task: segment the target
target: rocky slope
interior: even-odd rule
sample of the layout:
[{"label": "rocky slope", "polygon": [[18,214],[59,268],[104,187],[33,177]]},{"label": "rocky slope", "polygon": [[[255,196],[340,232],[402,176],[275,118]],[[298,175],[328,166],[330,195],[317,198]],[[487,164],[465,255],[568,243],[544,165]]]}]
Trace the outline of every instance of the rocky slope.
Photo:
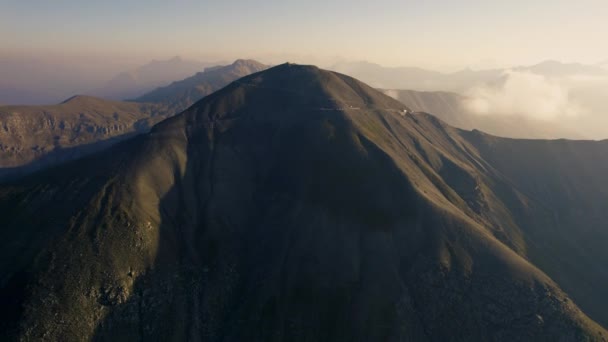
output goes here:
[{"label": "rocky slope", "polygon": [[246,77],[209,96],[182,113],[155,126],[151,131],[101,153],[0,187],[0,333],[8,339],[81,341],[86,340],[325,341],[509,341],[520,340],[605,341],[607,314],[603,300],[608,255],[600,247],[606,244],[607,185],[600,180],[606,174],[607,144],[508,140],[456,129],[427,114],[404,114],[406,106],[351,78],[312,67],[286,64]]}]

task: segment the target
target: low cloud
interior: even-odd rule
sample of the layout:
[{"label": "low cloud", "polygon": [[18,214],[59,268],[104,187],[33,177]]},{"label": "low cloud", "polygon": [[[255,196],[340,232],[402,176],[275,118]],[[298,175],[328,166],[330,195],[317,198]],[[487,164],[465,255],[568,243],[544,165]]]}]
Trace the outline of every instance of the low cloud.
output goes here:
[{"label": "low cloud", "polygon": [[572,100],[568,83],[529,72],[509,70],[505,72],[500,81],[495,84],[479,86],[473,88],[467,92],[467,98],[464,102],[465,107],[471,112],[480,115],[522,116],[539,120],[553,120],[561,118],[572,118],[583,114],[584,110],[577,102]]},{"label": "low cloud", "polygon": [[383,90],[384,93],[389,96],[393,98],[398,100],[399,98],[399,96],[398,91],[394,90]]}]

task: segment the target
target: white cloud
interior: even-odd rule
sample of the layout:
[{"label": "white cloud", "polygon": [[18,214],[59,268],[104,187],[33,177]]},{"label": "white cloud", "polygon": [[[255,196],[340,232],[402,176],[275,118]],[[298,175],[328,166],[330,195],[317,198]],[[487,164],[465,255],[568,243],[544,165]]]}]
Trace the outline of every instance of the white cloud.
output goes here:
[{"label": "white cloud", "polygon": [[399,99],[399,95],[397,91],[395,90],[383,90],[383,91],[386,95],[398,100]]},{"label": "white cloud", "polygon": [[570,88],[567,83],[529,72],[516,71],[510,70],[503,74],[502,81],[494,85],[485,85],[472,88],[467,94],[467,99],[464,104],[469,111],[481,115],[503,115],[523,116],[540,120],[553,120],[559,118],[571,118],[583,114],[583,108],[570,98]]}]

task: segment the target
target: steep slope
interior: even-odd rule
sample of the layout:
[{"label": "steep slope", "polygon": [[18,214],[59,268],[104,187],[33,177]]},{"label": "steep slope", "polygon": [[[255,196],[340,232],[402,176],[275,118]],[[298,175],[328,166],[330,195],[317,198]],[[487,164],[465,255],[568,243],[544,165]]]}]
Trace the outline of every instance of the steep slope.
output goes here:
[{"label": "steep slope", "polygon": [[40,106],[0,106],[0,177],[18,173],[25,173],[67,160],[73,159],[101,148],[133,134],[147,131],[154,124],[167,117],[169,111],[161,105],[112,101],[86,96],[75,96],[58,105]]},{"label": "steep slope", "polygon": [[457,93],[436,91],[429,92],[409,90],[381,90],[386,94],[400,101],[416,111],[430,113],[436,116],[450,125],[460,128],[470,130],[477,129],[495,135],[503,137],[526,139],[556,139],[560,138],[577,139],[586,138],[581,132],[555,122],[536,120],[521,116],[481,115],[470,112],[464,104],[466,97]]},{"label": "steep slope", "polygon": [[[121,340],[292,341],[601,340],[608,332],[584,315],[552,279],[530,263],[532,252],[546,231],[533,235],[520,226],[515,211],[536,215],[536,201],[510,184],[508,179],[483,159],[482,145],[429,115],[404,113],[406,106],[351,78],[312,67],[286,64],[246,77],[209,96],[182,113],[155,126],[152,131],[105,152],[0,188],[0,291],[1,333],[10,338],[53,340]],[[574,226],[562,227],[576,236]]]},{"label": "steep slope", "polygon": [[229,83],[247,75],[267,69],[267,66],[253,60],[237,60],[231,65],[208,68],[204,71],[182,80],[174,82],[167,86],[159,88],[141,96],[136,100],[142,102],[161,103],[170,107],[176,112],[180,112],[205,96],[210,94],[220,89]]},{"label": "steep slope", "polygon": [[527,232],[529,243],[529,258],[562,286],[585,311],[604,326],[608,326],[608,288],[600,284],[608,284],[608,272],[604,266],[608,260],[606,245],[608,239],[607,218],[608,206],[608,184],[605,177],[608,172],[608,141],[593,142],[587,141],[545,141],[501,139],[477,131],[460,133],[477,151],[493,172],[509,180],[509,184],[529,198],[533,209],[516,216],[522,229]]}]

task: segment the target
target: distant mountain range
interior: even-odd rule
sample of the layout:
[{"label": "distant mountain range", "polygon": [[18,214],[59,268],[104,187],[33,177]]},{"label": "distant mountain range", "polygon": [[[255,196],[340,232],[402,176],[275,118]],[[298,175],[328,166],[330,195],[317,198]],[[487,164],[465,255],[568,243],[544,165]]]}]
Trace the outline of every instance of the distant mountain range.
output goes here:
[{"label": "distant mountain range", "polygon": [[334,65],[329,69],[356,77],[377,88],[390,89],[408,89],[420,91],[440,91],[463,92],[477,85],[496,82],[503,76],[506,70],[524,71],[548,77],[579,76],[608,76],[608,71],[598,66],[586,65],[575,63],[563,63],[556,61],[545,61],[536,65],[515,67],[507,69],[499,69],[477,70],[466,69],[451,73],[443,73],[419,68],[405,67],[384,67],[380,65],[367,62],[345,62]]},{"label": "distant mountain range", "polygon": [[[154,124],[184,110],[202,98],[244,76],[267,69],[269,67],[253,60],[237,60],[233,64],[208,68],[187,78],[156,89],[138,98],[133,102],[120,102],[85,96],[76,96],[59,105],[39,106],[0,106],[0,116],[4,129],[0,131],[0,178],[24,174],[92,153],[133,135],[145,132]],[[540,122],[520,117],[480,116],[469,112],[463,105],[464,96],[448,92],[422,92],[407,90],[382,90],[416,111],[432,113],[451,125],[465,129],[477,129],[500,136],[522,138],[583,138],[584,136],[575,131],[550,122]]]},{"label": "distant mountain range", "polygon": [[182,113],[157,124],[150,131],[91,156],[0,186],[0,333],[6,340],[95,341],[137,340],[276,341],[606,341],[608,325],[608,251],[608,181],[608,142],[523,140],[498,138],[481,132],[456,129],[429,114],[412,112],[406,105],[350,77],[309,66],[283,64],[238,80],[197,102]]},{"label": "distant mountain range", "polygon": [[89,92],[93,95],[104,98],[118,100],[132,99],[142,95],[158,87],[164,86],[174,81],[187,77],[215,64],[182,59],[181,57],[175,57],[171,59],[162,61],[153,61],[134,70],[120,73],[100,88]]},{"label": "distant mountain range", "polygon": [[203,72],[199,72],[194,75],[179,81],[176,81],[167,86],[156,89],[137,98],[136,101],[141,102],[160,103],[169,107],[177,113],[182,111],[205,96],[217,91],[231,82],[247,75],[267,69],[269,67],[254,60],[237,60],[233,64],[224,66],[217,66],[205,69]]},{"label": "distant mountain range", "polygon": [[558,122],[536,120],[522,116],[479,115],[470,111],[465,105],[467,97],[453,92],[430,92],[407,90],[381,90],[386,94],[400,101],[415,111],[430,113],[452,126],[468,130],[479,130],[496,136],[526,139],[584,139],[589,137],[567,125],[562,125]]}]

